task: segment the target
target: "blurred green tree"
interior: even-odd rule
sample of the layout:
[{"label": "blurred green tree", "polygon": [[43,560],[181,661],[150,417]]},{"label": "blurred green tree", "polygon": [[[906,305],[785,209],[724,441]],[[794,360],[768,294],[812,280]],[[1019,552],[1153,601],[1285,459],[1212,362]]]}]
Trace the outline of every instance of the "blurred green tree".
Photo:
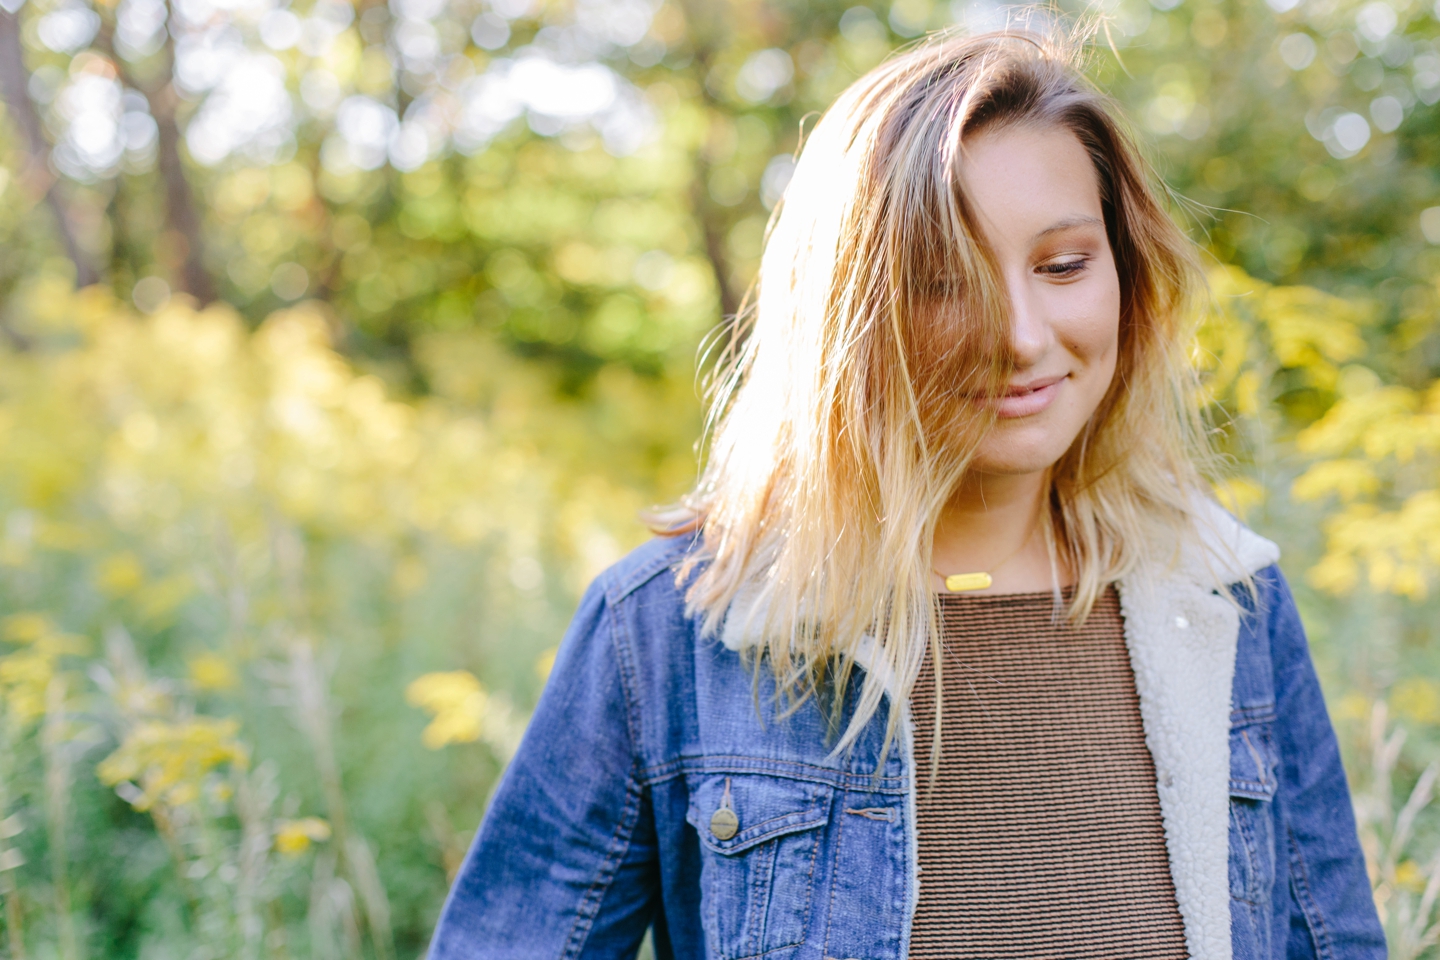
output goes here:
[{"label": "blurred green tree", "polygon": [[[358,4],[128,0],[114,4],[29,0],[15,14],[0,11],[0,39],[12,51],[5,76],[12,217],[4,240],[17,265],[63,250],[80,282],[98,277],[150,304],[175,289],[207,302],[218,293],[253,318],[307,295],[332,302],[357,354],[410,362],[415,339],[435,330],[487,330],[521,353],[554,358],[573,379],[613,361],[652,371],[686,356],[719,315],[734,313],[753,274],[768,212],[783,191],[804,118],[822,110],[843,86],[905,40],[958,21],[976,30],[1059,13],[974,2],[898,1],[887,10],[841,3],[458,0]],[[1215,257],[1267,279],[1378,293],[1392,327],[1403,326],[1409,377],[1426,378],[1437,359],[1431,330],[1440,214],[1421,215],[1435,205],[1440,64],[1435,13],[1406,0],[1157,4],[1123,0],[1105,6],[1094,70],[1154,142],[1158,167]],[[54,229],[40,232],[22,210],[45,197]],[[9,290],[33,270],[11,270]]]},{"label": "blurred green tree", "polygon": [[1404,0],[1113,0],[1030,9],[986,0],[387,0],[0,0],[0,615],[0,889],[11,953],[29,938],[67,959],[100,942],[124,957],[178,942],[223,955],[385,956],[418,950],[579,588],[642,533],[634,509],[683,492],[695,469],[697,345],[742,304],[804,130],[850,81],[926,31],[1094,18],[1091,71],[1140,131],[1180,214],[1213,261],[1214,304],[1196,342],[1215,411],[1241,470],[1223,492],[1297,556],[1322,671],[1342,681],[1341,722],[1371,719],[1365,826],[1394,929],[1430,924],[1437,866],[1422,867],[1390,804],[1391,778],[1434,784],[1401,762],[1382,699],[1434,741],[1440,715],[1431,643],[1440,522],[1440,6]]}]

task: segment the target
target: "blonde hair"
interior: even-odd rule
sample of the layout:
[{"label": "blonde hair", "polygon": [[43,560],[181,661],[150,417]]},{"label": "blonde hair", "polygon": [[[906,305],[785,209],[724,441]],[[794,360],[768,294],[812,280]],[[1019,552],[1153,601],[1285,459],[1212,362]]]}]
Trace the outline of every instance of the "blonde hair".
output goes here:
[{"label": "blonde hair", "polygon": [[[768,235],[753,304],[732,327],[712,383],[708,458],[697,485],[679,506],[655,518],[671,532],[700,529],[703,536],[681,573],[690,610],[713,634],[742,592],[756,646],[792,707],[823,688],[833,690],[832,724],[867,634],[883,666],[865,672],[855,710],[836,750],[851,742],[885,699],[884,672],[893,677],[899,699],[907,700],[929,645],[940,652],[929,556],[937,520],[992,423],[968,397],[1000,390],[1012,372],[1005,291],[961,183],[962,143],[981,132],[1010,126],[1057,127],[1073,132],[1093,160],[1122,292],[1117,370],[1111,387],[1071,448],[1053,467],[1045,529],[1051,556],[1078,576],[1069,615],[1081,620],[1109,584],[1144,563],[1166,562],[1153,545],[1177,546],[1196,535],[1192,509],[1208,453],[1188,356],[1193,299],[1201,284],[1192,247],[1158,201],[1146,168],[1110,101],[1083,80],[1077,43],[1010,29],[978,36],[940,35],[922,42],[856,80],[824,115],[804,146]],[[959,310],[925,310],[937,295],[958,300]],[[903,711],[890,709],[887,744]]]}]

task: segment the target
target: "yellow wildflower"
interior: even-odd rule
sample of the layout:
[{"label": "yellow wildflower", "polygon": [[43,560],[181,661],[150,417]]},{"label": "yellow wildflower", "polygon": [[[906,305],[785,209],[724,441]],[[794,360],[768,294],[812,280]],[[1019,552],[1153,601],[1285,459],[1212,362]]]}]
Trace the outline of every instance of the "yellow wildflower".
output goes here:
[{"label": "yellow wildflower", "polygon": [[44,715],[46,691],[57,671],[59,659],[65,655],[86,653],[84,638],[60,632],[49,617],[41,613],[25,612],[9,616],[0,622],[0,633],[12,643],[23,644],[22,648],[0,658],[0,694],[12,716],[23,725]]},{"label": "yellow wildflower", "polygon": [[39,718],[45,714],[46,691],[55,673],[53,659],[31,650],[23,650],[0,658],[0,687],[3,691],[6,707],[17,722],[23,725]]},{"label": "yellow wildflower", "polygon": [[177,806],[197,800],[204,777],[214,769],[226,765],[244,769],[248,763],[248,750],[234,737],[240,727],[238,721],[204,717],[195,717],[182,722],[149,721],[137,724],[113,753],[98,765],[97,773],[102,782],[111,787],[126,781],[139,785],[139,792],[131,801],[133,808],[143,811],[149,809],[157,802]]},{"label": "yellow wildflower", "polygon": [[1395,882],[1397,886],[1408,891],[1417,893],[1423,890],[1426,885],[1427,879],[1421,869],[1412,860],[1404,860],[1396,867],[1395,876]]},{"label": "yellow wildflower", "polygon": [[287,855],[297,855],[307,850],[312,842],[323,842],[331,836],[331,827],[326,820],[314,817],[307,817],[298,819],[281,821],[275,832],[274,845],[276,850]]},{"label": "yellow wildflower", "polygon": [[1369,717],[1371,710],[1371,701],[1363,694],[1352,692],[1341,697],[1333,712],[1337,720],[1348,721],[1363,720]]},{"label": "yellow wildflower", "polygon": [[1265,496],[1264,488],[1252,480],[1241,477],[1234,477],[1216,484],[1214,490],[1217,498],[1222,505],[1243,519],[1248,511],[1264,502]]},{"label": "yellow wildflower", "polygon": [[1360,327],[1370,322],[1375,313],[1372,305],[1346,300],[1309,287],[1271,287],[1261,299],[1260,318],[1270,333],[1272,349],[1282,366],[1305,369],[1320,376],[1320,385],[1326,385],[1337,376],[1333,364],[1354,359],[1364,354],[1365,346]]},{"label": "yellow wildflower", "polygon": [[29,643],[34,642],[54,632],[54,628],[49,618],[41,613],[26,612],[7,616],[0,623],[0,627],[6,640],[16,643]]},{"label": "yellow wildflower", "polygon": [[450,743],[479,741],[483,731],[482,723],[489,697],[477,678],[467,670],[428,673],[411,682],[406,689],[406,700],[430,713],[435,717],[422,733],[422,742],[431,749],[438,749]]},{"label": "yellow wildflower", "polygon": [[140,587],[144,581],[144,570],[138,558],[132,552],[126,551],[108,557],[99,564],[96,573],[96,583],[105,594],[115,597],[128,595]]},{"label": "yellow wildflower", "polygon": [[1440,686],[1433,680],[1422,677],[1412,677],[1399,682],[1391,689],[1390,702],[1401,715],[1416,723],[1429,724],[1440,722]]},{"label": "yellow wildflower", "polygon": [[205,653],[191,658],[187,664],[190,680],[197,689],[209,691],[221,691],[231,689],[238,685],[238,676],[230,661],[220,655],[212,653]]},{"label": "yellow wildflower", "polygon": [[405,691],[408,702],[431,713],[434,718],[422,733],[422,740],[429,749],[438,749],[448,744],[482,740],[502,758],[507,759],[514,753],[523,732],[523,723],[518,722],[513,709],[504,695],[492,696],[470,672],[461,670],[426,674],[411,682]]},{"label": "yellow wildflower", "polygon": [[1379,488],[1379,481],[1371,464],[1361,460],[1342,459],[1319,461],[1292,483],[1292,493],[1298,501],[1316,500],[1333,492],[1346,502],[1374,493]]},{"label": "yellow wildflower", "polygon": [[547,680],[553,669],[558,650],[558,647],[551,647],[542,653],[535,663],[535,670],[542,682]]}]

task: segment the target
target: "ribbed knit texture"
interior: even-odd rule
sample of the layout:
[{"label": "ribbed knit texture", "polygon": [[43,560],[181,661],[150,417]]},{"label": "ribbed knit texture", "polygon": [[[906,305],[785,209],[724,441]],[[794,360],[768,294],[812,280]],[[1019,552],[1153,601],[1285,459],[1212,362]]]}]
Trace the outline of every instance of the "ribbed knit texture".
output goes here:
[{"label": "ribbed knit texture", "polygon": [[1111,588],[1079,631],[1055,615],[1054,595],[943,596],[943,730],[938,778],[930,785],[935,679],[929,658],[912,697],[917,758],[920,889],[909,957],[913,960],[975,958],[1185,958],[1187,952],[1168,862],[1152,760],[1146,747],[1135,684],[1126,648],[1117,596]]}]

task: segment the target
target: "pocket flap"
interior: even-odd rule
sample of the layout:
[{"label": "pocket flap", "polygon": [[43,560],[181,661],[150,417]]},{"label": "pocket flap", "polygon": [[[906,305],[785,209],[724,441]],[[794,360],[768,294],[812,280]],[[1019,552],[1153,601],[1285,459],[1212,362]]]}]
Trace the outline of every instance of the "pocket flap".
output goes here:
[{"label": "pocket flap", "polygon": [[1278,754],[1273,743],[1273,721],[1254,721],[1233,726],[1230,733],[1230,795],[1264,801],[1272,801],[1277,787]]},{"label": "pocket flap", "polygon": [[[758,844],[779,836],[816,828],[828,821],[833,788],[824,784],[756,774],[707,774],[691,780],[691,795],[686,817],[707,847],[721,854],[738,854]],[[727,809],[731,812],[717,817],[717,813]]]}]

